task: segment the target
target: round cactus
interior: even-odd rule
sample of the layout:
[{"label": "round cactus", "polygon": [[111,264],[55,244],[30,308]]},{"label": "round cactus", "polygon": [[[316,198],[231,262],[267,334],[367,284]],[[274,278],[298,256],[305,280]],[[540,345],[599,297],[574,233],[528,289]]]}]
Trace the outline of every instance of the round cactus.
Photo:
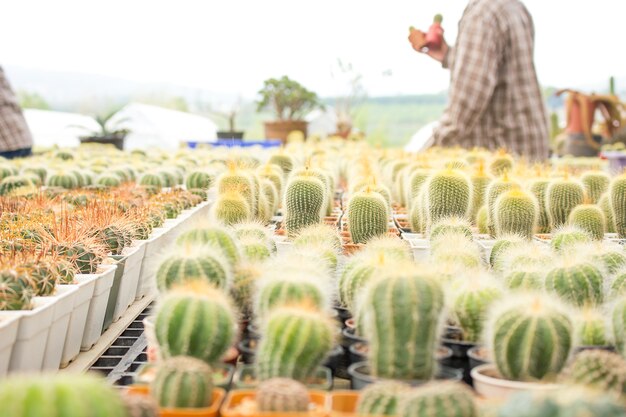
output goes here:
[{"label": "round cactus", "polygon": [[[235,165],[231,163],[227,172],[223,172],[217,180],[218,193],[221,195],[231,192],[238,192],[244,199],[251,211],[257,207],[256,197],[256,193],[254,179],[248,172],[238,169]],[[252,212],[252,216],[256,213]]]},{"label": "round cactus", "polygon": [[393,416],[397,415],[398,404],[403,396],[410,392],[410,386],[401,382],[388,380],[390,381],[381,381],[373,383],[367,386],[361,391],[356,405],[357,415],[362,416]]},{"label": "round cactus", "polygon": [[56,288],[59,278],[58,272],[53,264],[44,260],[38,261],[30,261],[23,264],[21,268],[25,271],[25,275],[33,291],[35,296],[49,296],[53,294]]},{"label": "round cactus", "polygon": [[10,176],[17,175],[17,170],[12,166],[2,163],[4,164],[0,164],[0,180]]},{"label": "round cactus", "polygon": [[603,277],[601,271],[596,268],[593,264],[583,260],[571,259],[563,259],[561,264],[557,265],[547,273],[545,280],[545,288],[547,291],[555,294],[568,303],[579,307],[600,305],[603,301]]},{"label": "round cactus", "polygon": [[233,272],[233,277],[232,284],[230,288],[230,294],[236,306],[244,318],[248,318],[252,315],[253,303],[253,296],[256,286],[256,282],[262,275],[262,269],[255,263],[240,262],[235,268]]},{"label": "round cactus", "polygon": [[556,252],[562,252],[578,244],[591,242],[591,236],[585,231],[577,227],[570,226],[568,227],[563,227],[556,230],[552,237],[551,246]]},{"label": "round cactus", "polygon": [[306,172],[305,174],[293,177],[287,184],[285,198],[285,228],[290,236],[296,236],[300,230],[308,226],[321,223],[321,211],[326,201],[326,195],[327,191],[323,182],[319,179],[311,172]]},{"label": "round cactus", "polygon": [[0,271],[0,311],[27,310],[31,309],[31,301],[34,294],[33,288],[29,284],[27,277],[19,274],[15,269],[5,269]]},{"label": "round cactus", "polygon": [[504,278],[504,282],[507,288],[514,290],[521,290],[528,291],[539,290],[543,288],[544,277],[545,275],[542,268],[537,268],[533,270],[523,269],[525,270],[514,270],[507,273]]},{"label": "round cactus", "polygon": [[513,248],[518,246],[522,246],[526,241],[525,239],[519,236],[515,235],[501,236],[494,244],[491,250],[489,261],[492,268],[497,271],[503,271],[503,257],[507,251]]},{"label": "round cactus", "polygon": [[488,219],[488,207],[484,204],[478,211],[476,215],[475,222],[478,229],[478,234],[489,234]]},{"label": "round cactus", "polygon": [[279,193],[274,184],[270,180],[266,179],[262,179],[260,184],[261,188],[261,196],[264,197],[268,207],[268,221],[272,217],[278,208],[279,207],[280,199]]},{"label": "round cactus", "polygon": [[210,364],[218,362],[222,356],[233,343],[236,327],[235,315],[225,294],[218,290],[201,283],[195,282],[176,288],[165,295],[157,307],[155,325],[156,336],[162,353],[164,357],[181,356],[191,356],[202,360]]},{"label": "round cactus", "polygon": [[291,307],[283,307],[274,309],[264,322],[264,326],[256,357],[256,367],[258,376],[261,381],[277,377],[291,378],[299,381],[303,381],[312,376],[315,371],[321,364],[334,345],[334,336],[336,329],[333,320],[317,310],[307,308],[305,304],[296,304]]},{"label": "round cactus", "polygon": [[561,376],[561,380],[566,383],[586,386],[604,392],[614,393],[618,396],[626,395],[626,361],[618,354],[602,350],[591,349],[581,352],[574,358],[572,362],[564,371]]},{"label": "round cactus", "polygon": [[613,214],[617,234],[620,239],[626,239],[626,175],[621,175],[621,176],[614,178],[610,185],[609,192],[611,206]]},{"label": "round cactus", "polygon": [[388,217],[389,209],[383,197],[378,192],[366,191],[359,192],[352,196],[348,204],[348,219],[350,232],[353,244],[365,243],[372,238],[386,234],[388,229]]},{"label": "round cactus", "polygon": [[622,268],[615,273],[610,286],[610,295],[611,299],[619,298],[621,296],[626,294],[626,268]]},{"label": "round cactus", "polygon": [[423,233],[425,230],[425,220],[423,216],[423,208],[420,203],[419,199],[416,199],[412,204],[411,208],[410,208],[408,217],[409,223],[410,228],[413,233]]},{"label": "round cactus", "polygon": [[619,353],[626,356],[626,297],[622,296],[616,300],[616,302],[613,307],[611,318],[612,320],[612,328],[616,346]]},{"label": "round cactus", "polygon": [[364,290],[363,304],[369,308],[362,309],[360,321],[363,325],[363,334],[370,344],[370,349],[368,358],[372,375],[381,378],[407,380],[415,379],[428,380],[433,376],[436,370],[435,352],[439,333],[439,325],[444,303],[443,291],[439,284],[429,275],[425,274],[411,263],[404,264],[400,263],[392,270],[388,271],[378,279],[371,281]]},{"label": "round cactus", "polygon": [[400,404],[397,417],[420,417],[424,416],[441,417],[478,417],[479,414],[474,400],[474,396],[471,390],[464,385],[458,382],[446,381],[448,382],[431,382],[412,390],[404,396]]},{"label": "round cactus", "polygon": [[445,233],[438,236],[435,240],[431,242],[431,249],[430,258],[432,263],[439,264],[454,264],[469,269],[480,269],[482,263],[480,250],[476,243],[468,239],[465,235],[461,235],[456,233]]},{"label": "round cactus", "polygon": [[470,178],[472,185],[472,199],[470,217],[472,220],[476,219],[477,213],[485,204],[486,191],[493,178],[487,174],[484,169],[484,164],[480,163],[477,170]]},{"label": "round cactus", "polygon": [[49,176],[47,180],[47,186],[52,187],[57,187],[67,189],[71,189],[78,188],[79,184],[76,176],[69,172],[58,172]]},{"label": "round cactus", "polygon": [[453,217],[449,218],[444,218],[440,219],[437,223],[432,224],[430,231],[430,241],[436,240],[436,239],[443,234],[450,233],[454,233],[466,236],[468,239],[473,240],[473,235],[471,225],[465,218]]},{"label": "round cactus", "polygon": [[610,182],[610,176],[604,172],[598,171],[590,171],[584,173],[581,177],[581,181],[584,187],[586,196],[591,204],[597,204],[604,193],[608,190]]},{"label": "round cactus", "polygon": [[148,188],[152,189],[156,191],[160,191],[163,187],[164,183],[161,176],[155,173],[149,172],[142,175],[139,180],[139,185]]},{"label": "round cactus", "polygon": [[407,196],[408,198],[408,202],[412,202],[417,199],[420,192],[423,186],[427,181],[430,174],[428,170],[424,169],[417,169],[410,174],[408,181],[408,192]]},{"label": "round cactus", "polygon": [[371,239],[362,252],[368,254],[373,258],[375,258],[382,254],[386,257],[398,260],[412,260],[413,258],[408,246],[407,242],[395,236],[385,236]]},{"label": "round cactus", "polygon": [[275,165],[281,168],[285,175],[290,174],[294,167],[294,162],[293,158],[289,155],[283,152],[272,155],[267,163]]},{"label": "round cactus", "polygon": [[510,180],[506,172],[501,178],[497,178],[490,183],[486,191],[487,219],[487,225],[490,235],[495,237],[495,230],[496,202],[499,196],[508,191],[520,187],[518,183]]},{"label": "round cactus", "polygon": [[539,210],[538,213],[537,229],[538,233],[550,233],[551,229],[550,222],[547,211],[546,202],[546,191],[550,183],[550,179],[535,179],[530,185],[529,190],[535,197],[538,203]]},{"label": "round cactus", "polygon": [[513,158],[509,155],[505,153],[500,153],[494,157],[490,163],[489,169],[492,175],[496,177],[500,176],[506,173],[510,173],[513,168],[514,162]]},{"label": "round cactus", "polygon": [[573,331],[572,323],[564,309],[548,299],[537,295],[530,295],[526,298],[515,295],[502,300],[501,309],[496,309],[493,313],[489,328],[490,333],[487,339],[498,370],[505,379],[523,381],[548,380],[556,377],[566,363],[572,347]]},{"label": "round cactus", "polygon": [[281,306],[302,303],[308,304],[318,309],[323,310],[327,308],[329,300],[328,291],[325,287],[325,284],[316,277],[303,273],[284,274],[280,271],[276,271],[259,280],[255,300],[255,312],[257,316],[263,318],[273,309]]},{"label": "round cactus", "polygon": [[230,191],[219,195],[212,210],[212,216],[223,224],[231,226],[240,223],[249,221],[252,216],[251,208],[242,194],[235,191]]},{"label": "round cactus", "polygon": [[188,174],[185,180],[185,185],[188,190],[195,189],[207,190],[211,187],[215,180],[215,176],[209,172],[205,170],[195,170]]},{"label": "round cactus", "polygon": [[616,233],[614,216],[613,211],[611,207],[610,198],[608,192],[601,196],[599,200],[598,205],[602,210],[605,216],[606,222],[606,229],[607,233]]},{"label": "round cactus", "polygon": [[267,179],[274,185],[278,195],[281,195],[283,188],[284,176],[284,172],[278,166],[270,164],[266,164],[265,166],[261,167],[257,170],[257,174],[263,179]]},{"label": "round cactus", "polygon": [[463,172],[451,169],[448,169],[434,173],[425,185],[428,216],[428,220],[429,224],[433,224],[446,217],[458,217],[467,218],[470,214],[472,195],[472,185],[470,179]]},{"label": "round cactus", "polygon": [[486,283],[484,278],[479,279],[473,276],[470,281],[466,283],[462,289],[460,289],[454,297],[452,309],[457,322],[463,333],[463,340],[469,342],[478,342],[482,335],[484,326],[487,319],[487,313],[492,304],[502,296],[502,292],[495,285]]},{"label": "round cactus", "polygon": [[177,246],[182,248],[197,245],[210,245],[220,249],[226,257],[231,267],[234,267],[239,261],[240,257],[239,248],[235,239],[229,230],[218,226],[205,226],[201,225],[180,234],[176,241]]},{"label": "round cactus", "polygon": [[341,239],[335,227],[319,224],[321,225],[313,225],[301,230],[293,242],[296,247],[306,247],[307,245],[324,244],[337,248],[341,246]]},{"label": "round cactus", "polygon": [[163,260],[157,269],[156,280],[159,290],[165,291],[176,285],[195,280],[201,280],[218,288],[226,288],[231,278],[231,271],[226,258],[216,249],[209,246],[190,246],[171,255]]},{"label": "round cactus", "polygon": [[582,230],[588,233],[591,238],[595,240],[603,240],[606,228],[606,218],[601,208],[593,204],[581,204],[574,208],[570,214],[569,219],[569,224]]},{"label": "round cactus", "polygon": [[515,189],[502,193],[495,202],[494,213],[494,228],[498,237],[511,234],[515,234],[528,240],[532,239],[535,227],[538,217],[538,203],[532,194],[524,192],[520,189]]},{"label": "round cactus", "polygon": [[283,413],[304,413],[308,411],[310,399],[307,387],[302,383],[292,379],[284,378],[271,378],[260,383],[257,388],[256,397],[257,408],[260,412]]},{"label": "round cactus", "polygon": [[269,258],[272,254],[271,249],[266,241],[257,238],[251,237],[247,237],[240,240],[240,243],[243,256],[247,261],[256,262],[260,262],[265,260]]},{"label": "round cactus", "polygon": [[583,203],[584,199],[584,189],[581,183],[577,181],[569,179],[558,179],[550,182],[546,191],[546,207],[552,229],[560,228],[567,223],[570,214],[575,207]]},{"label": "round cactus", "polygon": [[55,247],[55,251],[61,256],[70,261],[79,273],[84,274],[93,274],[95,273],[103,258],[102,254],[100,252],[100,248],[95,245],[86,245],[78,242],[73,243],[61,244]]},{"label": "round cactus", "polygon": [[99,185],[107,187],[117,187],[121,185],[121,181],[119,177],[117,175],[111,174],[103,174],[99,176],[98,176],[95,182],[98,186]]},{"label": "round cactus", "polygon": [[608,322],[601,311],[590,309],[586,309],[576,318],[575,323],[576,339],[579,346],[607,346],[612,344],[610,338],[609,333]]},{"label": "round cactus", "polygon": [[[27,166],[22,169],[21,173],[24,174],[32,174],[36,175],[39,179],[39,182],[43,184],[46,180],[48,173],[48,171],[46,167],[42,166]],[[0,178],[4,178],[3,177],[0,173]]]},{"label": "round cactus", "polygon": [[[368,254],[359,254],[351,259],[342,272],[338,282],[338,293],[341,304],[354,314],[355,312],[355,304],[357,297],[368,282],[385,268],[391,267],[398,261],[395,259],[380,253],[376,259]],[[382,270],[377,269],[382,267]]]},{"label": "round cactus", "polygon": [[19,189],[29,187],[33,187],[33,182],[28,176],[24,175],[15,175],[6,177],[0,181],[0,196],[9,194]]},{"label": "round cactus", "polygon": [[167,359],[158,365],[156,375],[151,384],[151,394],[157,401],[160,409],[184,409],[205,408],[211,406],[214,386],[211,367],[201,360],[191,357],[180,356]]},{"label": "round cactus", "polygon": [[103,379],[89,374],[73,374],[23,375],[5,378],[0,381],[0,402],[2,406],[1,415],[8,417],[56,416],[73,417],[82,417],[89,415],[96,417],[115,416],[126,416],[126,410],[120,395],[114,387]]}]

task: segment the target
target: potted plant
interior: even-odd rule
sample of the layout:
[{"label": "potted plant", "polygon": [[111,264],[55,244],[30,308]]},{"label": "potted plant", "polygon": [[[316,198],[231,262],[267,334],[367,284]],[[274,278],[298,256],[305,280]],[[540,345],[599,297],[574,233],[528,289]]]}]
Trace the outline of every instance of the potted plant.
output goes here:
[{"label": "potted plant", "polygon": [[306,137],[307,131],[307,122],[302,119],[309,111],[322,106],[316,93],[310,91],[296,81],[292,80],[288,76],[284,76],[278,79],[272,77],[264,82],[264,87],[259,91],[260,99],[257,101],[258,111],[270,108],[277,120],[265,122],[265,136],[269,139],[279,139],[285,142],[289,133],[293,131],[301,131]]},{"label": "potted plant", "polygon": [[123,150],[125,138],[130,132],[130,130],[121,126],[128,119],[123,119],[119,120],[114,123],[110,122],[112,118],[118,111],[113,111],[105,115],[96,115],[94,118],[99,126],[99,130],[90,132],[90,135],[80,137],[81,144],[86,143],[111,144],[115,146],[118,150]]},{"label": "potted plant", "polygon": [[238,131],[236,128],[236,118],[241,108],[241,102],[239,99],[235,104],[226,110],[212,111],[211,113],[224,119],[228,122],[228,131],[218,131],[217,134],[218,139],[227,139],[242,140],[244,135],[244,131]]},{"label": "potted plant", "polygon": [[336,117],[336,130],[335,135],[339,136],[345,139],[349,137],[353,130],[354,119],[356,114],[355,109],[364,102],[365,96],[365,91],[362,82],[362,75],[355,71],[351,63],[344,63],[340,58],[337,62],[337,69],[330,74],[334,77],[340,77],[344,79],[348,87],[346,91],[335,99],[334,105],[334,109]]}]

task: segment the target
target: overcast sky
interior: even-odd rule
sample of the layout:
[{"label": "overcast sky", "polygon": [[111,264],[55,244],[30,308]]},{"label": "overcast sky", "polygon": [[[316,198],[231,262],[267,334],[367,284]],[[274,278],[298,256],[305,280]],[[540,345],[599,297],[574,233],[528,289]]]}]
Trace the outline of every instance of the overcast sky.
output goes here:
[{"label": "overcast sky", "polygon": [[[443,13],[447,40],[454,41],[457,25],[468,0],[319,0],[315,1],[287,0],[54,0],[7,0],[2,2],[2,22],[0,26],[0,63],[50,70],[66,70],[107,75],[138,81],[170,83],[204,88],[210,90],[252,97],[266,78],[286,74],[323,95],[335,95],[341,87],[330,76],[331,68],[337,58],[350,63],[363,74],[365,87],[370,95],[387,95],[438,92],[447,88],[448,73],[427,57],[414,53],[406,39],[409,25],[427,29],[435,13]],[[523,0],[536,20],[536,61],[541,84],[562,86],[597,84],[612,75],[626,76],[626,54],[623,49],[626,38],[626,0]]]}]

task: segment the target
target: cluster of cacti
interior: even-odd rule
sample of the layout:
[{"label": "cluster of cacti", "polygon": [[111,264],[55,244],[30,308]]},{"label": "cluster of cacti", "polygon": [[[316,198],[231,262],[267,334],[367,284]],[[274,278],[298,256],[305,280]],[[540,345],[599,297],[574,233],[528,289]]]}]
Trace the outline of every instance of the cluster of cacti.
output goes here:
[{"label": "cluster of cacti", "polygon": [[310,399],[308,391],[305,385],[298,381],[291,379],[278,377],[265,380],[259,383],[256,394],[256,402],[259,412],[288,413],[300,413],[308,411]]},{"label": "cluster of cacti", "polygon": [[158,365],[155,377],[151,384],[151,394],[157,401],[160,408],[167,409],[205,408],[211,405],[214,386],[211,367],[201,360],[184,356],[177,356],[165,360]]}]

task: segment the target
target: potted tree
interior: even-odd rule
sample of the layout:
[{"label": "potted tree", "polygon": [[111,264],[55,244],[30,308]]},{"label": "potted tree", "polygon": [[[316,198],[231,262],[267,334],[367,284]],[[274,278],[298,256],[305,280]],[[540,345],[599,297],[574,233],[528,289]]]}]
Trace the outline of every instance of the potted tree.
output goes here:
[{"label": "potted tree", "polygon": [[118,150],[123,150],[125,137],[130,133],[130,130],[121,126],[123,122],[128,119],[121,119],[114,123],[110,123],[110,121],[117,111],[112,111],[105,115],[97,115],[94,117],[99,126],[99,130],[90,132],[90,134],[79,138],[81,143],[88,143],[111,144],[115,146]]},{"label": "potted tree", "polygon": [[224,119],[228,122],[228,131],[218,131],[217,134],[218,139],[229,139],[242,140],[244,135],[244,131],[238,131],[236,128],[236,118],[238,114],[241,109],[241,102],[239,99],[233,106],[224,110],[212,111],[212,113]]},{"label": "potted tree", "polygon": [[269,139],[279,139],[286,142],[287,135],[293,131],[301,131],[306,137],[307,129],[307,122],[302,119],[309,111],[322,106],[316,93],[310,91],[296,81],[292,80],[286,76],[284,76],[278,79],[274,78],[269,79],[264,82],[264,86],[259,92],[260,98],[257,102],[258,110],[271,109],[277,120],[265,122],[265,136]]}]

